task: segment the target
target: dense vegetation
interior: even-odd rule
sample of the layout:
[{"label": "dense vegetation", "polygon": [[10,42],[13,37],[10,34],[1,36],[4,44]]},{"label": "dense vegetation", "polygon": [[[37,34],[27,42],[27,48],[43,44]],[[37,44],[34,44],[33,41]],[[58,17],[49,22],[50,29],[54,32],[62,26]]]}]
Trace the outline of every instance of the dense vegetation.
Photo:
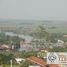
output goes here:
[{"label": "dense vegetation", "polygon": [[[51,44],[52,42],[54,44],[55,42],[56,44],[59,39],[64,41],[65,43],[67,40],[67,38],[65,38],[62,36],[66,33],[52,33],[47,30],[44,26],[43,24],[42,26],[38,26],[37,29],[36,27],[34,31],[33,29],[33,32],[29,34],[29,35],[33,37],[33,39],[31,43],[31,45],[35,45],[36,43],[36,47],[41,48],[47,48],[50,50],[48,51],[55,52],[67,52],[67,47],[53,47],[51,50],[49,47]],[[0,62],[1,66],[2,64],[6,65],[4,64],[10,64],[9,60],[10,61],[12,59],[15,65],[15,58],[17,57],[26,58],[32,55],[37,56],[37,53],[39,52],[33,51],[28,52],[24,51],[25,52],[21,51],[22,52],[16,51],[8,51],[4,52],[6,51],[1,51],[0,54]],[[17,49],[19,47],[18,44],[19,44],[21,39],[20,38],[16,36],[10,37],[11,36],[6,36],[4,33],[0,33],[0,45],[5,44],[11,46],[11,45],[15,45]],[[21,67],[28,67],[29,65],[33,65],[33,63],[26,61],[24,62],[22,62]],[[53,26],[53,27],[50,28],[53,29],[54,28],[55,29],[57,28]],[[28,36],[28,33],[27,34]]]},{"label": "dense vegetation", "polygon": [[[12,60],[13,64],[13,66],[17,67],[17,66],[20,67],[21,65],[21,67],[25,67],[29,66],[30,63],[31,65],[34,64],[28,61],[23,62],[23,60],[20,66],[19,64],[19,66],[18,65],[16,62],[15,58],[20,57],[25,59],[26,58],[32,55],[37,56],[37,52],[32,52],[34,51],[29,52],[25,52],[13,51],[8,52],[10,51],[0,51],[0,65],[4,65],[4,67],[7,67],[8,64],[8,67],[10,67],[10,60]],[[26,64],[26,65],[25,66],[25,64]]]},{"label": "dense vegetation", "polygon": [[8,36],[7,37],[4,33],[0,33],[0,45],[5,44],[10,46],[14,45],[16,49],[17,47],[18,49],[19,45],[21,39],[17,36],[12,36],[14,37]]},{"label": "dense vegetation", "polygon": [[0,54],[0,65],[5,64],[10,64],[10,60],[12,60],[14,65],[15,63],[15,58],[13,54]]},{"label": "dense vegetation", "polygon": [[29,65],[33,65],[35,64],[31,62],[26,60],[27,61],[22,62],[21,66],[19,67],[29,67]]}]

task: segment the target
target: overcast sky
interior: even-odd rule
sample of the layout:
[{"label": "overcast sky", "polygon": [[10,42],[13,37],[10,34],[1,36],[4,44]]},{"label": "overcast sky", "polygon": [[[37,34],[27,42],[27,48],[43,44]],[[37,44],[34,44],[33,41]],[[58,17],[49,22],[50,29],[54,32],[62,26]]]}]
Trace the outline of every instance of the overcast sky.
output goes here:
[{"label": "overcast sky", "polygon": [[43,20],[67,20],[67,0],[0,0],[0,18],[15,19],[28,19]]}]

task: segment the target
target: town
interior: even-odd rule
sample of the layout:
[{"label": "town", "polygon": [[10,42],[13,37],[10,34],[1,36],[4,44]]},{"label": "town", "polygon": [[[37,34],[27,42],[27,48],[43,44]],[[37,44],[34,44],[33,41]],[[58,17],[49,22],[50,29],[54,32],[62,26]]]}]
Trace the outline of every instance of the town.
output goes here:
[{"label": "town", "polygon": [[34,31],[32,28],[32,33],[31,31],[29,35],[29,33],[24,35],[25,34],[18,33],[20,34],[10,31],[12,32],[8,31],[7,32],[8,28],[5,32],[4,29],[6,28],[2,27],[1,26],[0,37],[0,59],[1,57],[0,61],[0,65],[1,65],[0,67],[10,67],[10,66],[13,67],[61,67],[65,66],[66,67],[66,65],[54,64],[47,64],[47,53],[50,52],[66,52],[67,50],[67,42],[66,38],[67,40],[67,35],[63,33],[64,34],[56,33],[52,33],[48,32],[44,26],[42,25],[40,25],[36,27]]},{"label": "town", "polygon": [[0,67],[67,67],[67,0],[0,0]]}]

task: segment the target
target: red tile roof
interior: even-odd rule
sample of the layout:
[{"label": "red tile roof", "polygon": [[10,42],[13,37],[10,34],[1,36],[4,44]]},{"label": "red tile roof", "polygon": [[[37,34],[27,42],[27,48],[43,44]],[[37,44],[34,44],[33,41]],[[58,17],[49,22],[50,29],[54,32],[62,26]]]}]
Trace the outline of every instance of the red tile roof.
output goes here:
[{"label": "red tile roof", "polygon": [[30,61],[31,61],[43,67],[48,63],[44,60],[40,58],[33,56],[31,56],[26,59]]},{"label": "red tile roof", "polygon": [[61,67],[61,66],[54,64],[50,64],[49,67]]},{"label": "red tile roof", "polygon": [[6,49],[11,48],[7,45],[3,44],[4,45],[0,45],[0,49]]},{"label": "red tile roof", "polygon": [[61,66],[54,64],[47,64],[46,60],[44,60],[38,57],[32,56],[31,56],[26,59],[37,64],[41,66],[42,67],[61,67]]}]

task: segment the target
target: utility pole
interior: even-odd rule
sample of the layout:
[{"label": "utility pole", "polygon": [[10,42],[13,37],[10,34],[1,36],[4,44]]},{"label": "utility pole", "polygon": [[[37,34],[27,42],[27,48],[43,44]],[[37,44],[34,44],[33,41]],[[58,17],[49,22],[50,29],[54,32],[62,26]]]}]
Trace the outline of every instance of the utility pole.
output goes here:
[{"label": "utility pole", "polygon": [[10,60],[11,65],[9,66],[12,67],[12,60]]}]

